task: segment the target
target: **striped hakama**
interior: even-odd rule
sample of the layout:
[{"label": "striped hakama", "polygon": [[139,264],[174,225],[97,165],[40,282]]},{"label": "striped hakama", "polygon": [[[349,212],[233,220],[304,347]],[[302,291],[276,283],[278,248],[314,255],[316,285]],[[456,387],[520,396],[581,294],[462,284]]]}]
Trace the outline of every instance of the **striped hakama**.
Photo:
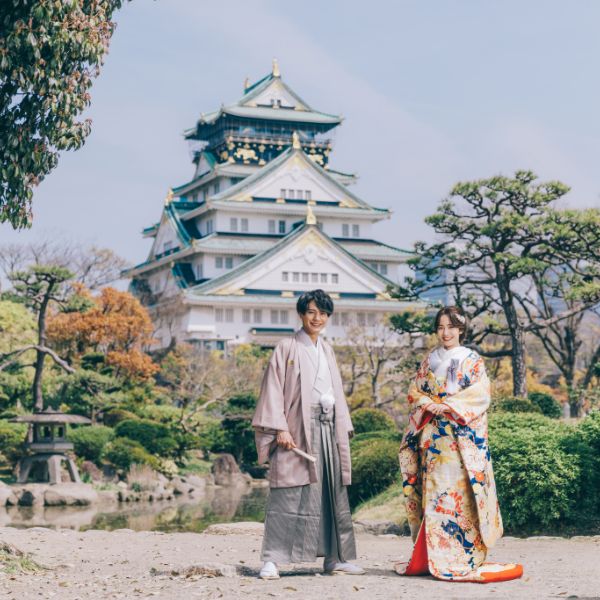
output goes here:
[{"label": "striped hakama", "polygon": [[320,406],[311,406],[311,433],[313,454],[317,459],[318,482],[301,486],[271,489],[267,504],[261,560],[282,564],[302,562],[314,562],[318,556],[330,557],[340,562],[356,559],[356,549],[352,522],[346,487],[342,485],[340,461],[335,435],[334,418],[334,408],[325,413]]}]

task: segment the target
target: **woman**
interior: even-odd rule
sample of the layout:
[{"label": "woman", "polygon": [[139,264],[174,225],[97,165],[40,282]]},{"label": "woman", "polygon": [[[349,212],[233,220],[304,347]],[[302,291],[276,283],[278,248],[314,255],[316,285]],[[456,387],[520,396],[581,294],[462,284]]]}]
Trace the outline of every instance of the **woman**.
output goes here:
[{"label": "woman", "polygon": [[262,553],[263,566],[259,574],[262,579],[279,579],[278,565],[302,562],[314,562],[317,556],[324,556],[324,572],[357,575],[364,573],[364,569],[347,561],[356,558],[355,541],[346,487],[351,478],[349,438],[353,430],[333,349],[319,337],[333,311],[332,299],[321,289],[300,295],[296,308],[303,327],[292,337],[282,340],[277,344],[264,377],[252,425],[255,429],[259,463],[270,462],[270,492],[267,506]]},{"label": "woman", "polygon": [[435,328],[440,345],[423,361],[409,390],[409,423],[402,442],[399,455],[408,519],[415,544],[409,564],[396,564],[396,571],[403,575],[418,575],[431,574],[438,579],[457,581],[491,582],[519,578],[523,573],[522,565],[485,562],[487,551],[502,536],[503,530],[489,450],[486,412],[490,401],[490,386],[482,358],[475,352],[461,345],[467,330],[467,320],[461,308],[452,306],[440,309],[435,319]]}]

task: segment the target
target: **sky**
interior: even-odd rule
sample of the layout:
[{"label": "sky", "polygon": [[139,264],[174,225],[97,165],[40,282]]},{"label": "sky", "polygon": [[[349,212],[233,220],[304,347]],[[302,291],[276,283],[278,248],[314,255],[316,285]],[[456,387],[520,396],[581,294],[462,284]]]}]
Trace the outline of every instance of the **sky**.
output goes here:
[{"label": "sky", "polygon": [[92,89],[92,104],[86,115],[93,120],[92,132],[82,150],[62,154],[59,165],[35,191],[33,228],[16,232],[7,224],[0,225],[0,242],[27,242],[37,239],[57,239],[110,248],[133,264],[145,261],[151,242],[141,237],[141,229],[159,220],[166,191],[191,179],[193,170],[183,131],[194,125],[199,115],[240,98],[246,76],[253,82],[270,72],[273,56],[278,59],[283,79],[316,110],[343,115],[344,123],[335,131],[331,167],[360,176],[354,191],[372,205],[392,209],[392,217],[376,226],[377,239],[406,249],[431,234],[424,220],[457,182],[532,168],[543,180],[559,179],[573,188],[561,205],[580,208],[600,205],[600,100],[600,80],[598,76],[600,3],[593,1],[514,0],[357,1],[343,0],[291,2],[250,0],[133,0],[115,15],[117,26],[105,64]]}]

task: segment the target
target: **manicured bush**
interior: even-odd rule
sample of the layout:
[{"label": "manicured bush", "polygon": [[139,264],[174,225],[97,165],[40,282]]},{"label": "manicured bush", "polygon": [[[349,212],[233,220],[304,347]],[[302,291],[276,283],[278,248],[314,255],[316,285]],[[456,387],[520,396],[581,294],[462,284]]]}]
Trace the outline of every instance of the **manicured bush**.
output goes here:
[{"label": "manicured bush", "polygon": [[23,443],[25,439],[27,428],[26,424],[12,423],[5,421],[0,421],[0,453],[11,466],[15,464],[23,454]]},{"label": "manicured bush", "polygon": [[75,454],[79,457],[93,462],[99,464],[104,449],[107,443],[114,437],[114,433],[111,428],[104,426],[83,426],[76,429],[71,429],[68,435],[68,439],[73,442]]},{"label": "manicured bush", "polygon": [[364,439],[351,444],[352,464],[352,484],[349,488],[349,498],[351,506],[354,507],[382,491],[399,478],[398,451],[398,445],[397,441],[392,440],[383,438]]},{"label": "manicured bush", "polygon": [[581,462],[577,453],[570,453],[564,446],[563,440],[572,434],[572,428],[539,414],[519,414],[497,413],[490,420],[490,445],[500,504],[506,530],[519,533],[556,527],[575,516],[577,499],[581,490]]},{"label": "manicured bush", "polygon": [[351,441],[352,446],[357,446],[363,442],[367,442],[374,439],[384,439],[396,442],[399,445],[402,439],[402,434],[398,431],[370,431],[368,432],[360,433],[354,435]]},{"label": "manicured bush", "polygon": [[544,415],[551,418],[560,418],[562,415],[562,411],[561,406],[553,396],[544,392],[532,392],[528,394],[528,400],[535,405],[537,405]]},{"label": "manicured bush", "polygon": [[149,453],[161,456],[172,456],[177,447],[177,442],[171,434],[170,430],[166,425],[148,420],[140,419],[132,419],[122,421],[115,427],[115,433],[117,437],[124,437],[139,442]]},{"label": "manicured bush", "polygon": [[128,471],[132,464],[147,465],[157,470],[160,466],[158,459],[150,454],[141,444],[137,442],[124,437],[119,437],[110,442],[106,447],[103,457],[111,463],[117,468],[124,471]]},{"label": "manicured bush", "polygon": [[136,414],[130,411],[118,408],[112,408],[109,410],[105,411],[103,417],[103,421],[105,425],[110,427],[114,427],[122,421],[129,420],[134,420],[139,418]]},{"label": "manicured bush", "polygon": [[388,414],[381,410],[372,408],[363,408],[355,410],[351,413],[351,417],[355,432],[357,434],[376,431],[396,431],[396,425],[394,421]]},{"label": "manicured bush", "polygon": [[542,412],[539,406],[527,399],[508,396],[510,397],[503,397],[497,398],[492,401],[491,410],[493,412],[520,413],[540,413]]}]

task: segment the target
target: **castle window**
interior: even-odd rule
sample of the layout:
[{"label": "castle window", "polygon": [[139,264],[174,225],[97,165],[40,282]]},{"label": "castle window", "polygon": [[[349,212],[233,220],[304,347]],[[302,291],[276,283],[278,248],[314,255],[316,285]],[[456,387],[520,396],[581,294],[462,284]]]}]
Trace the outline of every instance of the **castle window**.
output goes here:
[{"label": "castle window", "polygon": [[308,283],[309,279],[309,273],[305,272],[303,272],[302,275],[302,282],[304,283]]},{"label": "castle window", "polygon": [[339,275],[337,274],[332,274],[331,276],[332,280],[332,284],[338,284],[339,282]]},{"label": "castle window", "polygon": [[287,272],[282,272],[282,281],[284,282],[288,282],[289,278],[289,273]]},{"label": "castle window", "polygon": [[279,232],[280,234],[284,234],[286,231],[286,223],[284,220],[280,220],[279,223]]},{"label": "castle window", "polygon": [[342,237],[349,237],[349,225],[347,224],[342,224]]},{"label": "castle window", "polygon": [[369,326],[375,326],[376,322],[376,317],[375,313],[370,312],[368,313],[367,314],[367,322]]},{"label": "castle window", "polygon": [[216,308],[215,311],[215,321],[218,322],[223,322],[223,309],[221,308]]},{"label": "castle window", "polygon": [[280,191],[280,196],[282,199],[286,198],[286,190],[285,188],[281,188]]},{"label": "castle window", "polygon": [[296,190],[296,195],[297,199],[303,200],[304,194],[303,190]]},{"label": "castle window", "polygon": [[318,273],[311,273],[311,283],[318,283]]},{"label": "castle window", "polygon": [[347,326],[350,324],[350,320],[349,315],[347,312],[342,312],[341,315],[341,322],[342,326]]},{"label": "castle window", "polygon": [[357,224],[353,224],[352,227],[352,233],[353,237],[360,237],[359,225]]},{"label": "castle window", "polygon": [[275,220],[269,220],[268,223],[268,233],[270,233],[274,234],[276,231],[276,224]]},{"label": "castle window", "polygon": [[292,277],[293,275],[293,281],[294,283],[298,283],[300,280],[300,273],[298,272],[293,272]]},{"label": "castle window", "polygon": [[208,219],[206,223],[206,233],[207,235],[212,233],[213,231],[213,221],[212,219]]},{"label": "castle window", "polygon": [[232,217],[231,219],[230,217],[230,230],[233,232],[237,232],[238,230],[238,220],[236,217]]},{"label": "castle window", "polygon": [[250,323],[251,319],[251,310],[249,309],[243,309],[242,314],[242,319],[243,323]]},{"label": "castle window", "polygon": [[305,194],[304,195],[306,200],[309,201],[312,199],[311,196],[311,191],[309,190],[305,190]]},{"label": "castle window", "polygon": [[288,324],[288,322],[289,316],[288,311],[283,310],[281,311],[280,312],[280,323],[283,324]]},{"label": "castle window", "polygon": [[295,191],[292,189],[288,189],[287,196],[287,198],[291,199],[295,199]]},{"label": "castle window", "polygon": [[197,265],[196,263],[196,279],[199,280],[203,278],[203,267],[202,263],[198,263]]},{"label": "castle window", "polygon": [[213,186],[213,193],[216,194],[220,191],[220,182],[217,181]]},{"label": "castle window", "polygon": [[225,260],[225,267],[226,269],[230,269],[233,268],[233,257],[226,257]]},{"label": "castle window", "polygon": [[253,319],[255,323],[259,324],[262,323],[262,310],[260,309],[254,309],[253,314],[254,319]]},{"label": "castle window", "polygon": [[217,256],[219,257],[215,257],[215,268],[220,269],[224,268],[223,267],[223,257]]},{"label": "castle window", "polygon": [[225,310],[225,321],[228,322],[233,322],[234,318],[234,309],[230,308],[229,308]]},{"label": "castle window", "polygon": [[320,282],[326,284],[328,281],[328,277],[327,273],[321,273],[320,276]]},{"label": "castle window", "polygon": [[381,265],[380,263],[380,273],[383,275],[387,275],[388,273],[388,266],[386,263],[382,263]]},{"label": "castle window", "polygon": [[335,312],[332,315],[332,325],[337,326],[340,324],[339,313]]},{"label": "castle window", "polygon": [[241,221],[241,231],[244,232],[248,232],[249,230],[249,223],[247,218],[242,218]]},{"label": "castle window", "polygon": [[277,310],[271,310],[271,323],[274,324],[279,324],[279,311]]}]

